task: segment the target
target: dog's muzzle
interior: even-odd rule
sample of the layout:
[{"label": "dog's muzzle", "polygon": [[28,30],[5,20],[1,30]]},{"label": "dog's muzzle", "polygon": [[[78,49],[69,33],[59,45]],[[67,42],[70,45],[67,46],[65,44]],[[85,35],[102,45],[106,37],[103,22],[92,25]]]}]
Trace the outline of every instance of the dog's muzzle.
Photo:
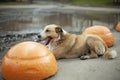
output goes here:
[{"label": "dog's muzzle", "polygon": [[44,45],[48,45],[50,42],[52,38],[51,37],[47,37],[44,39],[40,39],[43,37],[40,35],[38,35],[38,37],[40,40],[41,41],[42,41]]}]

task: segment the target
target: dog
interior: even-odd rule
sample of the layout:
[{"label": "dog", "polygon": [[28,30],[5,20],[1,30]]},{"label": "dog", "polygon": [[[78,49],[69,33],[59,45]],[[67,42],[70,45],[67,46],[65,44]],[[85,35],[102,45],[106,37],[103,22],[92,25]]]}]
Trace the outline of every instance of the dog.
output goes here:
[{"label": "dog", "polygon": [[93,58],[98,58],[100,56],[107,57],[105,58],[111,59],[115,58],[117,56],[117,52],[114,50],[110,50],[105,43],[99,36],[90,34],[85,35],[83,34],[78,35],[74,34],[71,34],[67,32],[58,25],[52,24],[45,26],[44,30],[39,34],[41,35],[38,35],[38,37],[40,40],[44,40],[44,44],[47,45],[50,50],[54,55],[56,59],[67,58],[74,58],[81,57],[79,58],[83,60]]}]

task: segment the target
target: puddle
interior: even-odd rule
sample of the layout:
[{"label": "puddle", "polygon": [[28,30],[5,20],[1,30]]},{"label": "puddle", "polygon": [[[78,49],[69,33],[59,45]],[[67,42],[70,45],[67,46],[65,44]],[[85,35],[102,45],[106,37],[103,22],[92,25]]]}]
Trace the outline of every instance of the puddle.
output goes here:
[{"label": "puddle", "polygon": [[4,54],[4,52],[8,49],[13,45],[19,42],[26,41],[30,40],[35,41],[37,40],[37,37],[36,37],[44,26],[48,24],[56,24],[60,25],[66,30],[73,33],[81,33],[86,28],[89,26],[96,25],[100,25],[107,26],[109,29],[114,30],[114,28],[117,22],[120,21],[120,14],[116,13],[101,13],[89,12],[70,12],[49,10],[33,9],[3,9],[5,10],[0,10],[0,47],[0,52],[3,54],[0,54],[0,60]]}]

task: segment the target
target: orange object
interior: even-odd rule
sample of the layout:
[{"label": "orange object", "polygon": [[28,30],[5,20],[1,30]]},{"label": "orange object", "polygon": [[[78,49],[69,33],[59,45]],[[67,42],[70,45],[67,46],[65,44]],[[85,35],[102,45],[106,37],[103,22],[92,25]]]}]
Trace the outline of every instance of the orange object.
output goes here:
[{"label": "orange object", "polygon": [[56,60],[52,53],[43,45],[36,42],[28,41],[27,42],[23,42],[16,45],[11,48],[4,57],[2,63],[2,77],[6,80],[42,80],[49,77],[50,76],[54,75],[57,71],[57,67]]},{"label": "orange object", "polygon": [[107,27],[103,26],[94,26],[86,28],[84,32],[82,33],[85,34],[94,34],[100,36],[105,42],[108,47],[115,45],[114,44],[114,37],[112,33]]},{"label": "orange object", "polygon": [[120,32],[120,23],[119,21],[115,29]]}]

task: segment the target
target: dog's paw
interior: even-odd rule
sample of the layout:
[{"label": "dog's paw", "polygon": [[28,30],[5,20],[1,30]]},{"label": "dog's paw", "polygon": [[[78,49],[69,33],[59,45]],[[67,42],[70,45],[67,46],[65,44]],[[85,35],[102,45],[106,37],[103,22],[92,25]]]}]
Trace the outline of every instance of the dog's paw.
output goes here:
[{"label": "dog's paw", "polygon": [[88,56],[81,56],[80,58],[81,60],[85,60],[91,58]]}]

